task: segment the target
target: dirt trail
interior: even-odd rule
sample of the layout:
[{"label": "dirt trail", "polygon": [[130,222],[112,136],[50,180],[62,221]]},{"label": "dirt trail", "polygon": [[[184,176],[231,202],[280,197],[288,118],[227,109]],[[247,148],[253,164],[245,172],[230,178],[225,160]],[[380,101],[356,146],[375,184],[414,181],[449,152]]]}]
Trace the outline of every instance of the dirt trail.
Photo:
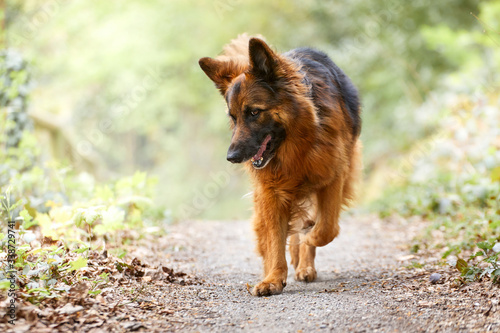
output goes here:
[{"label": "dirt trail", "polygon": [[[182,223],[169,227],[167,236],[156,236],[153,231],[145,230],[144,237],[128,245],[127,264],[121,264],[122,270],[117,270],[116,258],[93,252],[88,269],[108,269],[111,273],[110,282],[96,298],[88,296],[88,283],[84,280],[72,287],[68,295],[59,300],[48,300],[41,309],[25,302],[18,312],[19,319],[14,327],[0,323],[0,332],[81,332],[96,333],[142,331],[151,332],[373,332],[500,332],[500,288],[488,286],[488,282],[462,285],[456,283],[458,275],[456,269],[441,265],[441,260],[428,252],[425,257],[408,254],[408,242],[422,223],[411,223],[404,220],[389,222],[370,216],[353,216],[342,219],[340,236],[332,243],[317,250],[318,281],[311,283],[295,282],[293,268],[289,269],[288,282],[283,294],[269,297],[253,297],[247,290],[246,284],[256,284],[260,281],[261,262],[254,252],[253,234],[249,221],[223,222],[202,221]],[[431,284],[428,277],[433,273],[442,274],[436,284]]]},{"label": "dirt trail", "polygon": [[[458,275],[456,269],[440,264],[441,260],[430,253],[423,257],[408,254],[407,244],[416,231],[413,227],[423,225],[402,220],[390,222],[371,216],[350,216],[342,219],[340,236],[332,243],[317,250],[318,281],[309,284],[295,281],[290,267],[287,285],[282,295],[258,298],[249,294],[246,284],[256,284],[260,281],[261,262],[254,252],[253,234],[249,221],[217,222],[187,222],[169,227],[167,236],[156,236],[153,231],[145,231],[144,237],[128,245],[127,264],[121,264],[122,270],[116,269],[118,259],[93,251],[88,270],[106,269],[111,272],[110,281],[97,297],[88,296],[88,281],[83,281],[72,287],[68,295],[59,300],[47,300],[41,310],[27,302],[17,311],[19,319],[14,327],[0,323],[0,332],[83,332],[96,333],[141,331],[147,332],[318,332],[500,332],[500,288],[488,286],[488,282],[462,285],[456,283]],[[431,284],[428,277],[433,273],[442,274],[436,284]]]},{"label": "dirt trail", "polygon": [[172,294],[172,304],[181,309],[165,320],[172,320],[175,328],[188,331],[215,332],[239,331],[270,332],[352,331],[359,332],[413,332],[500,331],[500,319],[498,301],[493,298],[499,296],[498,289],[487,295],[480,295],[468,287],[459,289],[449,286],[454,274],[450,269],[443,268],[439,270],[443,276],[438,284],[432,285],[427,279],[436,268],[407,270],[403,266],[410,263],[399,261],[409,254],[401,245],[405,243],[412,232],[408,225],[384,222],[372,217],[355,218],[347,217],[341,222],[342,232],[334,242],[323,248],[318,249],[317,258],[318,281],[311,283],[296,282],[293,278],[293,267],[289,268],[288,282],[283,294],[271,297],[257,298],[248,293],[245,283],[256,284],[260,280],[261,262],[254,252],[253,233],[249,222],[194,222],[172,227],[169,238],[179,244],[181,250],[168,253],[170,262],[179,269],[202,277],[205,281],[201,286],[188,286]]}]

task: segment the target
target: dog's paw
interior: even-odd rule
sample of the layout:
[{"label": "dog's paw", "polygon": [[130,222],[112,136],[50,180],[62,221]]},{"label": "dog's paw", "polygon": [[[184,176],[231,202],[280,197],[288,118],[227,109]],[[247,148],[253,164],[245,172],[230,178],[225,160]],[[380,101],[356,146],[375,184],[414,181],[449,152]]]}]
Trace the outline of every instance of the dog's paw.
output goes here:
[{"label": "dog's paw", "polygon": [[317,273],[315,269],[313,267],[309,266],[310,267],[298,268],[296,269],[295,276],[295,280],[299,281],[308,282],[313,282],[317,277]]},{"label": "dog's paw", "polygon": [[285,285],[286,285],[286,282],[277,282],[273,283],[269,282],[265,282],[263,281],[255,286],[252,290],[252,292],[251,292],[253,296],[267,296],[281,294]]}]

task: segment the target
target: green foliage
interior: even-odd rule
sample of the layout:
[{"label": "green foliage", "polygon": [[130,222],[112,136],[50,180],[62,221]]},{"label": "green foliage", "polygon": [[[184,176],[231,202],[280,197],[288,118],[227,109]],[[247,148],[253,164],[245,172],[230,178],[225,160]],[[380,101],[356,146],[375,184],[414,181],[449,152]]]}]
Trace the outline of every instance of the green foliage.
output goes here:
[{"label": "green foliage", "polygon": [[[418,241],[442,249],[444,258],[452,254],[467,253],[477,247],[481,250],[470,256],[468,260],[459,259],[456,265],[465,281],[474,281],[488,275],[494,283],[498,281],[498,254],[491,249],[500,239],[500,145],[498,129],[500,122],[499,102],[500,94],[498,72],[500,68],[500,50],[497,43],[498,38],[500,9],[500,2],[486,2],[481,5],[481,12],[478,19],[485,31],[457,29],[442,25],[437,27],[424,27],[423,33],[429,46],[442,54],[458,68],[443,81],[443,88],[437,92],[447,95],[447,103],[436,104],[431,108],[425,104],[415,111],[438,114],[435,134],[415,144],[408,154],[394,163],[387,180],[389,185],[373,206],[383,217],[396,213],[404,216],[421,215],[432,223]],[[484,75],[471,75],[478,72]]]},{"label": "green foliage", "polygon": [[15,209],[19,207],[22,203],[22,200],[18,200],[17,202],[13,203],[11,202],[10,187],[8,187],[5,191],[5,195],[0,195],[0,201],[1,205],[0,210],[0,216],[1,218],[4,214],[8,221],[12,221],[13,219],[13,213]]},{"label": "green foliage", "polygon": [[471,282],[479,280],[487,276],[491,279],[492,283],[500,283],[500,263],[499,259],[500,251],[500,244],[495,240],[491,241],[478,242],[477,246],[481,250],[471,255],[467,261],[460,259],[457,260],[456,267],[460,272],[463,279],[467,282]]},{"label": "green foliage", "polygon": [[87,292],[91,295],[94,296],[98,295],[102,292],[102,288],[104,288],[109,282],[109,273],[104,272],[98,276],[98,279],[91,281],[92,285],[92,289]]},{"label": "green foliage", "polygon": [[[225,155],[230,137],[223,100],[199,68],[197,62],[200,57],[217,55],[225,44],[240,33],[261,34],[281,52],[297,47],[310,46],[326,51],[353,80],[360,89],[364,108],[363,136],[367,171],[371,169],[388,155],[408,148],[413,141],[429,133],[429,119],[412,112],[439,83],[441,75],[457,67],[457,63],[433,47],[440,41],[426,43],[427,34],[420,34],[421,27],[447,26],[452,29],[479,30],[480,25],[469,12],[478,13],[478,0],[447,0],[431,3],[427,0],[405,1],[365,1],[361,0],[321,1],[179,1],[62,2],[49,11],[42,23],[33,22],[33,29],[27,29],[26,22],[31,22],[31,15],[43,9],[43,2],[9,0],[7,36],[11,45],[20,49],[36,64],[38,81],[44,82],[33,97],[37,110],[45,110],[58,117],[72,119],[67,128],[78,134],[79,141],[91,147],[98,157],[104,175],[110,170],[123,175],[140,168],[158,176],[161,184],[155,194],[155,200],[170,208],[178,216],[183,205],[191,205],[210,178],[211,173],[228,169]],[[248,191],[248,182],[243,174],[232,169],[228,171],[231,180],[205,208],[192,210],[200,215],[187,217],[244,218],[250,202],[239,199]]]},{"label": "green foliage", "polygon": [[[12,113],[21,113],[25,111],[10,107],[13,99],[19,98],[22,87],[16,80],[7,80],[3,75],[0,80],[4,85],[1,97],[5,107],[0,110],[0,176],[0,216],[3,229],[7,230],[7,221],[17,220],[18,225],[7,234],[0,232],[0,257],[5,258],[13,245],[15,249],[15,267],[21,297],[35,303],[47,298],[60,297],[74,285],[87,278],[85,274],[90,254],[95,255],[95,250],[103,248],[105,244],[111,249],[124,252],[121,248],[124,241],[132,236],[130,230],[140,230],[156,224],[165,218],[162,209],[152,205],[151,196],[157,180],[142,172],[137,172],[129,177],[123,177],[113,182],[97,184],[90,174],[75,172],[68,166],[43,161],[37,140],[27,125],[22,128],[19,121],[22,117],[12,117]],[[9,289],[7,262],[3,259],[0,263],[0,288]],[[108,279],[107,273],[102,273],[99,279],[92,281],[91,295],[95,296]],[[2,57],[0,63],[0,68],[7,68],[8,58]],[[14,142],[9,138],[15,131],[18,141]],[[15,244],[9,243],[13,232],[15,232]],[[11,69],[10,77],[17,77]]]},{"label": "green foliage", "polygon": [[[487,233],[494,233],[498,227],[498,197],[500,193],[500,183],[494,179],[500,160],[500,150],[496,141],[497,125],[500,121],[497,105],[499,96],[498,92],[491,95],[481,95],[479,99],[470,99],[463,97],[442,119],[444,125],[438,134],[431,139],[431,144],[423,145],[418,154],[410,153],[394,163],[394,167],[387,179],[393,183],[374,207],[382,214],[389,215],[395,211],[405,216],[420,215],[430,218],[441,217],[442,224],[459,227],[461,222],[490,229]],[[490,222],[483,225],[485,219]]]},{"label": "green foliage", "polygon": [[[42,299],[62,296],[73,285],[84,279],[89,253],[103,246],[103,240],[111,248],[123,253],[122,244],[131,235],[126,231],[144,228],[157,223],[158,213],[149,207],[150,199],[138,194],[151,192],[151,180],[143,173],[138,173],[133,176],[99,187],[90,192],[90,198],[86,201],[75,202],[71,205],[49,200],[37,206],[47,208],[43,212],[36,209],[32,203],[34,199],[24,197],[18,201],[18,207],[9,204],[7,198],[13,197],[7,191],[2,202],[8,214],[19,215],[20,223],[16,238],[16,257],[15,266],[18,278],[22,281],[21,296],[34,303],[38,302]],[[106,281],[107,276],[103,275],[101,279],[92,281],[92,288],[88,293],[94,296],[100,293],[99,286]],[[0,286],[9,287],[5,269],[7,265],[3,260],[0,266]],[[8,237],[1,233],[0,256],[8,252]],[[15,213],[23,204],[25,209]],[[51,243],[56,245],[47,246],[43,243]],[[14,182],[7,186],[16,187]],[[33,218],[29,211],[34,211]]]},{"label": "green foliage", "polygon": [[70,271],[75,271],[87,266],[87,263],[88,259],[81,257],[79,257],[75,260],[70,262]]},{"label": "green foliage", "polygon": [[[5,109],[6,113],[0,118],[4,124],[0,128],[8,134],[3,138],[5,142],[0,142],[0,145],[5,144],[7,148],[12,147],[16,147],[21,144],[21,139],[25,130],[30,128],[32,124],[27,114],[28,94],[31,89],[30,72],[27,62],[23,59],[19,53],[11,50],[0,50],[0,108]],[[0,184],[2,180],[2,174],[5,169],[0,167]],[[31,155],[27,155],[25,162],[29,164]],[[22,164],[17,166],[21,168],[27,165]],[[9,157],[9,151],[7,151],[7,157]]]},{"label": "green foliage", "polygon": [[[44,197],[35,198],[36,188],[44,185],[55,190],[62,191],[55,184],[45,183],[46,173],[38,173],[39,167],[19,173],[19,178],[13,178],[1,188],[5,193],[2,197],[2,212],[10,220],[19,216],[20,223],[16,239],[16,256],[15,266],[18,278],[22,281],[21,296],[34,303],[42,299],[62,296],[73,285],[84,278],[83,274],[88,260],[85,256],[92,250],[103,246],[101,241],[106,240],[109,247],[118,246],[129,236],[127,230],[144,228],[157,223],[157,219],[162,219],[161,214],[150,206],[151,200],[143,195],[151,192],[153,181],[143,173],[137,173],[133,176],[124,178],[114,183],[94,187],[84,193],[85,201],[74,201],[73,196],[82,199],[82,193],[78,193],[79,183],[77,177],[66,175],[71,181],[63,183],[75,185],[75,188],[62,192],[51,200]],[[0,286],[9,288],[5,269],[6,261],[0,263]],[[8,250],[7,236],[1,233],[0,255],[6,254]],[[18,197],[20,191],[14,191],[20,187],[25,191],[34,195]],[[96,296],[100,289],[94,284],[89,294]],[[42,242],[58,243],[47,248]],[[29,186],[22,179],[31,178]],[[22,145],[12,149],[18,150],[24,149]],[[59,198],[68,198],[60,201]],[[18,198],[16,204],[12,204]]]}]

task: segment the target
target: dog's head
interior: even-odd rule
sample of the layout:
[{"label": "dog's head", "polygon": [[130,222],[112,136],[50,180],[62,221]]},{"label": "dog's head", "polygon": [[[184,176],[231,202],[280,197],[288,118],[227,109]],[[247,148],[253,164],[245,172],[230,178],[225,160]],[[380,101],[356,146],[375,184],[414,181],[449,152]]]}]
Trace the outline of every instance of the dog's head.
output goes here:
[{"label": "dog's head", "polygon": [[224,60],[209,58],[202,58],[199,62],[201,68],[214,83],[226,100],[233,134],[227,155],[227,159],[233,163],[240,163],[250,160],[254,168],[263,169],[275,155],[286,136],[286,123],[289,116],[283,109],[289,107],[290,100],[284,90],[279,87],[283,85],[283,67],[282,60],[263,40],[253,37],[249,42],[249,62],[246,64],[236,60]]}]

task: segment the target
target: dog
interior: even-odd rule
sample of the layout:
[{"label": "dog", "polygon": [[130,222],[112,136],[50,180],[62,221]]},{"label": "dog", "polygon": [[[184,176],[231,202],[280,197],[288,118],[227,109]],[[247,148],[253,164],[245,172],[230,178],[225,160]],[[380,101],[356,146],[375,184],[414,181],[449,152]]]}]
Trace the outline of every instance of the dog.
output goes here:
[{"label": "dog", "polygon": [[233,163],[243,163],[253,181],[254,189],[253,193],[254,205],[253,225],[257,238],[257,251],[263,259],[264,279],[251,290],[252,295],[261,296],[280,294],[286,285],[288,270],[286,258],[287,239],[290,235],[289,248],[296,281],[313,282],[317,277],[315,263],[316,247],[326,246],[339,234],[339,217],[341,210],[348,207],[354,199],[361,168],[361,115],[358,91],[346,74],[324,53],[310,48],[297,48],[282,54],[277,53],[267,44],[262,36],[253,37],[243,34],[224,47],[222,54],[215,58],[204,57],[199,60],[200,67],[215,84],[227,103],[227,113],[232,131],[232,138],[227,154],[227,160]]}]

